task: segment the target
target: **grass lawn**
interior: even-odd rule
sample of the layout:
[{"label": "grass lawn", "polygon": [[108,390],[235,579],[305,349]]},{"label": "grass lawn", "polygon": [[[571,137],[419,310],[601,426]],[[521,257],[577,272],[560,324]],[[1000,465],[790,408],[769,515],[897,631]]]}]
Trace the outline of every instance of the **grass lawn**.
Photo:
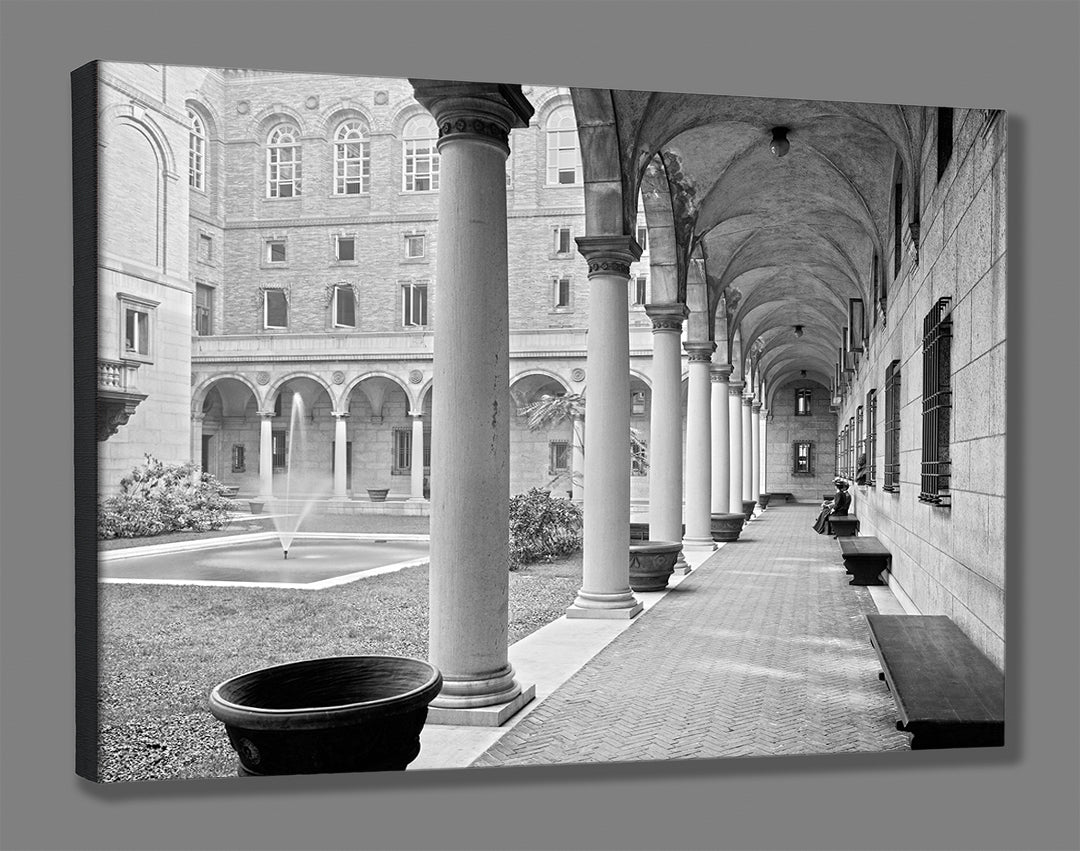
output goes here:
[{"label": "grass lawn", "polygon": [[[103,780],[127,780],[235,776],[237,763],[222,724],[211,716],[206,704],[209,691],[222,680],[249,670],[288,661],[332,655],[390,654],[428,658],[428,569],[421,566],[321,591],[109,584],[100,586],[100,771]],[[510,644],[561,616],[572,602],[581,581],[581,552],[553,563],[532,565],[510,573],[509,638]],[[428,517],[318,516],[303,524],[308,531],[370,531],[427,531]],[[139,544],[158,543],[172,535],[139,540]]]}]

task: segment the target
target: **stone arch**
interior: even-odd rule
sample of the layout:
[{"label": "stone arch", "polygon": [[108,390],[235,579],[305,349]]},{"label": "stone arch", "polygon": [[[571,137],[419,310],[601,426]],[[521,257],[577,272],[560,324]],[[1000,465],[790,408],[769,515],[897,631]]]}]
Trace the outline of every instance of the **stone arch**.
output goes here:
[{"label": "stone arch", "polygon": [[304,117],[292,107],[278,103],[266,108],[252,118],[249,124],[251,134],[260,145],[265,145],[270,132],[276,125],[284,123],[291,123],[296,125],[301,140],[310,135],[310,129]]},{"label": "stone arch", "polygon": [[353,394],[358,388],[364,392],[360,385],[371,379],[382,379],[388,381],[402,391],[410,410],[415,410],[416,398],[422,398],[411,393],[408,384],[399,376],[385,370],[374,370],[355,377],[342,386],[342,392],[340,398],[338,411],[344,412]]},{"label": "stone arch", "polygon": [[322,112],[317,127],[328,141],[333,141],[334,134],[341,123],[347,120],[355,119],[363,123],[366,134],[371,135],[373,123],[371,115],[359,104],[350,100],[342,100]]},{"label": "stone arch", "polygon": [[636,176],[625,173],[622,167],[622,147],[619,136],[612,90],[571,87],[571,96],[577,121],[585,196],[586,228],[587,235],[629,235],[636,215]]},{"label": "stone arch", "polygon": [[223,381],[231,381],[239,383],[249,390],[256,403],[257,408],[261,409],[261,399],[257,385],[247,376],[238,372],[217,373],[200,381],[192,390],[191,413],[197,414],[202,412],[204,403],[209,392],[219,383]]},{"label": "stone arch", "polygon": [[647,229],[650,266],[649,276],[652,302],[659,304],[686,303],[686,241],[681,238],[675,217],[666,161],[658,154],[647,166],[641,181],[641,195],[645,213],[645,222]]},{"label": "stone arch", "polygon": [[[272,379],[266,388],[263,400],[264,407],[261,409],[266,410],[265,405],[271,402],[287,383],[298,379],[306,379],[313,383],[317,388],[326,394],[333,406],[335,402],[335,397],[331,387],[321,375],[309,371],[299,370]],[[306,404],[313,404],[320,394],[316,392],[311,399],[304,398]]]}]

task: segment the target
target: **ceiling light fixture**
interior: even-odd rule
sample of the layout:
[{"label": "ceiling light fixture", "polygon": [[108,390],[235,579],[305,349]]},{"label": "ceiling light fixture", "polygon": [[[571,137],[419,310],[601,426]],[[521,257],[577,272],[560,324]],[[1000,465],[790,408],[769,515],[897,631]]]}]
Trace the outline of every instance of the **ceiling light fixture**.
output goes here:
[{"label": "ceiling light fixture", "polygon": [[773,155],[778,158],[784,157],[790,151],[790,144],[787,138],[789,128],[781,126],[772,127],[772,140],[770,146],[770,150]]},{"label": "ceiling light fixture", "polygon": [[795,325],[794,330],[795,336],[799,338],[803,337],[804,331],[802,325]]}]

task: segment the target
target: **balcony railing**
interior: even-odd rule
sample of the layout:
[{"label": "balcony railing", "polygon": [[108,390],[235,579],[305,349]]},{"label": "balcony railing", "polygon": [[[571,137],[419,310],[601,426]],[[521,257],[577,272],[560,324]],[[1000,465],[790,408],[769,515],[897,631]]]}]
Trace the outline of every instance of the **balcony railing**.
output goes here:
[{"label": "balcony railing", "polygon": [[97,440],[104,441],[117,432],[121,426],[126,424],[146,395],[136,392],[136,374],[140,364],[136,363],[106,360],[98,360],[97,412]]}]

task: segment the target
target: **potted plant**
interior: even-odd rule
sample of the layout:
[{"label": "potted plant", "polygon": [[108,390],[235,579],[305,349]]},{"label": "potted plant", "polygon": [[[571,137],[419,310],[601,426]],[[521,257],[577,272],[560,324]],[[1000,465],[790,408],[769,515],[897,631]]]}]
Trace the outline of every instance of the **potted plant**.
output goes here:
[{"label": "potted plant", "polygon": [[269,775],[402,770],[420,753],[419,737],[427,716],[428,706],[441,689],[442,674],[427,661],[397,656],[341,656],[294,662],[249,672],[224,681],[213,689],[208,700],[211,713],[224,724],[231,744],[239,756],[239,775]]}]

